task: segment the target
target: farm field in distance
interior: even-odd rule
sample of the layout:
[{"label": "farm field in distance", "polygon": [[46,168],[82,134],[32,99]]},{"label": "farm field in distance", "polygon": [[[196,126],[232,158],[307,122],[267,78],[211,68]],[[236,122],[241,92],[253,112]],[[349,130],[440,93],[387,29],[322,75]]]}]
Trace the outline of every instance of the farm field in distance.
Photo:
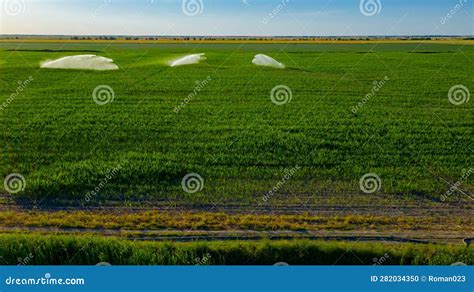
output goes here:
[{"label": "farm field in distance", "polygon": [[[32,253],[31,263],[40,264],[197,264],[374,264],[373,259],[387,258],[383,264],[474,264],[473,247],[463,246],[463,239],[474,237],[474,112],[472,98],[457,103],[448,97],[450,92],[461,85],[474,92],[474,42],[461,42],[269,43],[193,43],[15,42],[1,41],[0,46],[0,172],[3,179],[12,174],[21,174],[20,190],[13,192],[0,185],[0,263],[12,264]],[[102,72],[77,70],[40,69],[40,62],[79,54],[93,54],[113,59],[119,70]],[[183,55],[205,53],[208,59],[197,65],[170,67],[167,62]],[[251,62],[256,54],[266,54],[285,64],[285,70],[256,67]],[[93,97],[98,88],[107,90],[105,105]],[[54,250],[63,251],[55,257]]]}]

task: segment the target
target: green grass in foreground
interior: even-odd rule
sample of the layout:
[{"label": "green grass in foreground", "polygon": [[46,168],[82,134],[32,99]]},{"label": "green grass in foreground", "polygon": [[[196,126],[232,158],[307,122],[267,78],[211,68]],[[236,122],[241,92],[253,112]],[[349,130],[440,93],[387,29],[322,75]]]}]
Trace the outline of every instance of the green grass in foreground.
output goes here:
[{"label": "green grass in foreground", "polygon": [[[459,106],[449,103],[447,95],[452,85],[463,84],[473,91],[474,77],[471,71],[474,46],[430,44],[334,44],[274,44],[210,44],[132,45],[31,43],[27,44],[1,43],[0,48],[0,103],[17,91],[19,81],[34,78],[0,113],[0,174],[2,178],[11,173],[20,173],[26,178],[26,188],[18,197],[54,202],[65,201],[71,204],[94,204],[104,200],[129,201],[179,201],[191,203],[261,203],[263,195],[278,185],[288,168],[301,167],[288,181],[278,187],[279,198],[289,199],[318,194],[352,195],[351,203],[365,198],[359,187],[359,180],[365,173],[376,173],[383,180],[380,192],[396,199],[402,196],[417,198],[421,196],[437,199],[450,188],[445,181],[454,182],[461,180],[463,169],[469,169],[474,158],[472,150],[474,113],[472,101]],[[40,61],[84,53],[89,51],[115,60],[122,70],[109,72],[39,69]],[[208,60],[200,65],[171,68],[164,65],[167,60],[184,54],[206,52]],[[250,64],[256,53],[267,53],[289,66],[286,70],[258,68]],[[181,189],[181,180],[187,173],[199,173],[204,179],[203,191],[188,195]],[[293,97],[290,103],[278,107],[270,101],[270,92],[277,84],[291,87]],[[100,85],[109,85],[115,92],[115,101],[104,106],[97,105],[92,98],[93,89]],[[390,79],[354,115],[350,110],[373,90],[374,82],[386,78]],[[196,89],[196,82],[210,77],[210,81],[176,114],[174,110]],[[467,193],[474,190],[472,175],[462,179],[462,189]],[[120,168],[110,179],[106,179],[113,168]],[[448,199],[467,198],[457,194]],[[84,198],[97,188],[97,194]]]},{"label": "green grass in foreground", "polygon": [[474,264],[474,249],[458,246],[398,244],[326,242],[312,241],[247,242],[218,242],[172,243],[134,242],[110,238],[76,237],[61,236],[13,235],[0,235],[0,259],[3,264],[16,265],[20,259],[30,265],[94,265],[100,262],[108,262],[114,265],[193,265],[197,264],[216,265],[272,265],[278,262],[286,262],[292,265],[371,265],[375,263],[389,265],[449,265],[459,261],[468,264]]}]

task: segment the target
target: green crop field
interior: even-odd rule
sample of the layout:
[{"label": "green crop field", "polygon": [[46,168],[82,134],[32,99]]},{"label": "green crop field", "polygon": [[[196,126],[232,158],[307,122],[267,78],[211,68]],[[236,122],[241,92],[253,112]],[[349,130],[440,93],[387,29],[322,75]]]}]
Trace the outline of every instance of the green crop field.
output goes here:
[{"label": "green crop field", "polygon": [[[319,44],[219,43],[131,44],[121,43],[65,43],[48,41],[20,43],[0,42],[0,175],[4,181],[0,186],[0,262],[16,265],[16,258],[33,254],[30,264],[93,264],[103,261],[119,264],[194,264],[195,259],[211,258],[205,264],[271,264],[281,261],[297,264],[373,264],[372,259],[390,258],[390,264],[450,264],[456,261],[473,264],[472,248],[461,246],[463,238],[472,238],[474,198],[474,104],[469,98],[474,89],[474,46],[470,44],[381,42]],[[93,54],[113,59],[119,70],[101,71],[40,69],[41,62],[78,54]],[[171,67],[167,63],[186,54],[205,53],[207,60],[195,65]],[[251,63],[256,54],[266,54],[285,64],[286,70],[258,67]],[[188,243],[149,242],[154,241],[195,241]],[[371,240],[378,243],[334,242]],[[311,239],[331,240],[325,243]]]},{"label": "green crop field", "polygon": [[[474,46],[435,44],[175,44],[121,44],[1,43],[0,48],[0,93],[4,101],[0,114],[0,174],[19,173],[25,177],[26,187],[13,197],[37,202],[76,205],[109,202],[182,202],[198,204],[260,204],[270,202],[317,202],[336,195],[335,201],[370,202],[377,200],[427,199],[437,201],[472,167],[473,124],[474,114],[472,101],[456,106],[447,99],[450,88],[460,84],[472,88],[474,77],[471,69],[474,57]],[[40,62],[65,56],[89,53],[112,58],[121,70],[104,72],[39,69]],[[208,60],[198,65],[172,68],[166,65],[167,61],[185,54],[206,52]],[[287,65],[287,70],[261,68],[250,64],[253,56],[259,53],[269,54]],[[376,196],[363,194],[359,185],[360,178],[367,173],[377,174],[381,182]],[[184,192],[181,184],[183,177],[195,172],[202,177],[202,191],[192,194]],[[114,93],[113,101],[105,105],[97,105],[92,98],[94,89],[101,85],[110,86]],[[270,97],[272,88],[285,84],[291,91],[291,100],[283,105],[274,104]],[[449,193],[449,200],[466,201],[474,189],[473,175],[463,179],[462,192]]]}]

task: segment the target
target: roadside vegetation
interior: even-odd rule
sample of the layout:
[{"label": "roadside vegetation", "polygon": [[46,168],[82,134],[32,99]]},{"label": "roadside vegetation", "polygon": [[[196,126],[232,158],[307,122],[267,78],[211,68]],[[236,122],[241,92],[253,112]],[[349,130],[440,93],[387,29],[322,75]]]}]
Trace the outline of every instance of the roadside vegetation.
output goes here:
[{"label": "roadside vegetation", "polygon": [[0,260],[5,264],[14,265],[21,264],[20,259],[30,265],[40,264],[45,265],[95,265],[102,262],[106,262],[115,265],[271,265],[282,262],[292,265],[414,265],[449,265],[459,262],[466,264],[474,264],[474,249],[460,246],[365,243],[324,242],[316,241],[242,242],[213,242],[173,243],[135,242],[110,238],[24,235],[0,235]]}]

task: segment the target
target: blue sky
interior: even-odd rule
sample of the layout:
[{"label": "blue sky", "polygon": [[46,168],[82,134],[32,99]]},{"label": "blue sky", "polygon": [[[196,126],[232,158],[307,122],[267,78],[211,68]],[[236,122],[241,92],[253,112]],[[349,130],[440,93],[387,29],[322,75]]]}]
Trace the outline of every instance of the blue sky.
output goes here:
[{"label": "blue sky", "polygon": [[429,34],[444,35],[474,35],[474,0],[135,0],[2,0],[2,11],[0,21],[0,34],[93,34],[148,35],[321,35],[423,35]]}]

